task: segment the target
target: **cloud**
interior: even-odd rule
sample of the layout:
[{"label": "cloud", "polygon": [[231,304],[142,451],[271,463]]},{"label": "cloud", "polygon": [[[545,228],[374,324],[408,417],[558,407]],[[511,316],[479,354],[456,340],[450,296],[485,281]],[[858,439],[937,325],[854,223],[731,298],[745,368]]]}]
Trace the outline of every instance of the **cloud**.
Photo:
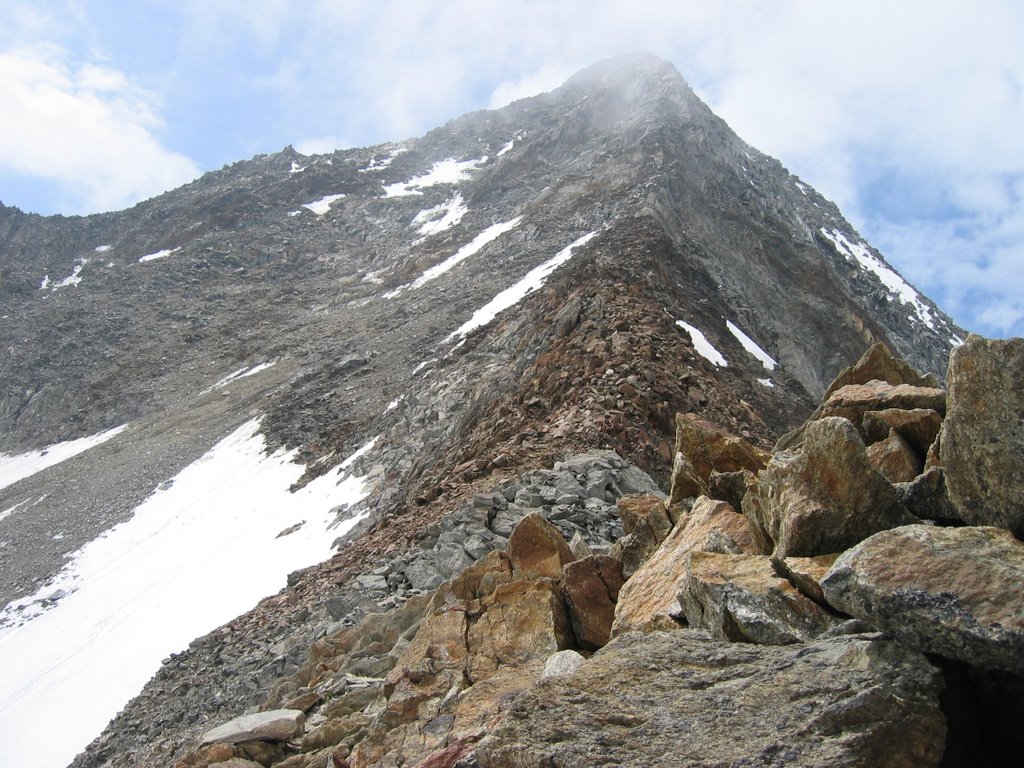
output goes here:
[{"label": "cloud", "polygon": [[54,46],[36,46],[0,52],[0,101],[4,106],[5,117],[0,123],[0,168],[4,173],[46,180],[58,186],[63,212],[90,212],[120,208],[188,181],[199,174],[193,161],[162,146],[155,134],[162,124],[152,95],[133,86],[125,74],[114,69],[89,63],[72,66],[65,50]]},{"label": "cloud", "polygon": [[312,155],[332,153],[336,150],[351,147],[352,143],[341,137],[332,135],[326,136],[308,137],[295,142],[294,149],[301,154],[307,156]]}]

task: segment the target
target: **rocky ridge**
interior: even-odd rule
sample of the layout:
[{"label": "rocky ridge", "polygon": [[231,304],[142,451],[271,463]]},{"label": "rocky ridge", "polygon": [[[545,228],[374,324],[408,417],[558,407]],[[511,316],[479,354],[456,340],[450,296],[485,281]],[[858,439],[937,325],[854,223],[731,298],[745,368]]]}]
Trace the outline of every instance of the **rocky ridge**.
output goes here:
[{"label": "rocky ridge", "polygon": [[[181,768],[254,764],[287,768],[389,766],[504,768],[555,765],[726,765],[1001,766],[1015,764],[1023,721],[1016,700],[1024,686],[1024,544],[1003,527],[968,525],[954,502],[955,522],[915,516],[930,508],[906,490],[916,481],[888,481],[868,450],[898,434],[915,435],[926,418],[919,408],[886,408],[890,390],[904,385],[883,348],[875,347],[846,372],[821,411],[850,401],[850,386],[876,392],[847,417],[817,415],[805,425],[801,445],[760,457],[761,469],[733,468],[743,441],[703,421],[682,417],[672,495],[661,494],[648,476],[610,452],[582,455],[500,486],[424,530],[414,549],[353,580],[328,603],[338,620],[269,687],[260,706],[268,721],[301,723],[286,735],[253,737],[249,718],[216,727],[193,724],[191,752],[182,742],[160,756]],[[995,422],[961,392],[946,392],[941,411],[950,413],[935,438],[982,424],[988,441],[1013,440],[1017,421]],[[736,508],[727,500],[683,494],[710,456],[709,476],[740,475],[746,487]],[[973,335],[952,357],[950,381],[993,363],[994,344]],[[935,451],[915,449],[904,439],[920,477],[935,472],[943,479],[978,472],[973,462],[938,462]],[[782,526],[766,526],[765,508],[778,500],[759,491],[764,482],[816,504],[811,516],[804,501],[778,507]],[[157,755],[113,755],[94,745],[83,764],[149,764]],[[1003,498],[1013,490],[1015,478],[984,472],[989,498]],[[855,447],[830,453],[817,449],[820,428]],[[891,434],[880,438],[865,414],[886,412]],[[870,359],[885,361],[889,380],[871,378]],[[901,508],[897,516],[878,515],[871,506]],[[889,496],[870,491],[866,509],[863,488],[890,487]],[[1003,378],[1019,382],[1024,370],[1013,369]],[[844,531],[841,544],[820,529]],[[786,474],[798,455],[808,464]]]}]

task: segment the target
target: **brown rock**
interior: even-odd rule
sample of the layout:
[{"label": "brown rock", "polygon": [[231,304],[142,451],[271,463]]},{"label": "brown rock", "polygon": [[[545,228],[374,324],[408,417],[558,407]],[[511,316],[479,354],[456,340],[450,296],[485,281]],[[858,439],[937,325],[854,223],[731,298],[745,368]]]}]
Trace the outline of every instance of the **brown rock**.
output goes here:
[{"label": "brown rock", "polygon": [[709,630],[717,639],[771,645],[782,645],[807,641],[821,634],[837,622],[820,606],[797,591],[791,583],[777,575],[769,558],[755,555],[728,555],[704,552],[693,552],[686,556],[685,574],[677,586],[677,598],[690,627]]},{"label": "brown rock", "polygon": [[209,764],[209,768],[264,768],[263,764],[253,760],[235,757],[222,762],[214,763]]},{"label": "brown rock", "polygon": [[350,747],[363,735],[372,718],[362,713],[356,713],[341,718],[329,719],[304,736],[301,743],[302,752],[310,752],[335,746],[343,742]]},{"label": "brown rock", "polygon": [[617,543],[617,553],[622,565],[623,572],[626,577],[631,576],[667,536],[672,526],[666,511],[664,501],[658,497],[645,495],[623,496],[617,503],[617,509],[623,524],[624,536]]},{"label": "brown rock", "polygon": [[930,409],[903,409],[892,408],[884,410],[864,412],[862,422],[862,432],[866,443],[870,444],[887,438],[890,430],[895,430],[908,442],[919,457],[924,457],[935,440],[941,427],[942,419],[938,412]]},{"label": "brown rock", "polygon": [[948,373],[949,399],[949,414],[943,426],[940,448],[941,461],[946,471],[946,484],[950,499],[964,520],[973,525],[990,525],[1010,529],[1019,538],[1024,538],[1024,378],[1024,339],[990,340],[972,334],[964,344],[953,350]]},{"label": "brown rock", "polygon": [[506,665],[518,665],[531,660],[543,660],[556,651],[572,647],[574,638],[559,586],[554,580],[541,578],[527,581],[521,580],[499,586],[493,594],[481,601],[481,614],[470,626],[466,635],[469,651],[467,672],[471,680],[475,681],[491,675],[499,667]]},{"label": "brown rock", "polygon": [[510,536],[506,551],[515,578],[532,578],[543,577],[556,579],[560,577],[562,566],[576,559],[567,543],[557,529],[539,513],[530,513],[521,519]]},{"label": "brown rock", "polygon": [[949,500],[945,483],[945,471],[940,467],[931,467],[910,482],[894,484],[901,503],[916,517],[948,524],[963,524],[964,522],[956,509]]},{"label": "brown rock", "polygon": [[923,469],[923,461],[919,458],[906,440],[896,430],[891,430],[889,435],[885,440],[874,443],[867,447],[867,453],[870,464],[891,483],[911,482]]},{"label": "brown rock", "polygon": [[938,766],[943,756],[945,721],[938,702],[942,676],[924,657],[892,640],[862,636],[845,636],[798,646],[778,647],[716,642],[705,632],[686,630],[672,632],[632,633],[616,638],[571,676],[539,681],[512,703],[507,715],[476,749],[481,768],[549,768],[553,766],[621,766],[625,768],[684,766],[691,768],[754,765],[825,767],[922,768]]},{"label": "brown rock", "polygon": [[609,639],[619,593],[624,581],[621,562],[608,556],[598,555],[578,560],[563,567],[562,576],[562,588],[571,625],[579,647],[589,650],[596,650],[605,645]]},{"label": "brown rock", "polygon": [[754,476],[749,470],[740,470],[733,472],[712,472],[709,478],[707,495],[711,498],[726,501],[736,510],[741,509],[743,497],[745,496],[747,488]]},{"label": "brown rock", "polygon": [[827,601],[838,609],[896,635],[910,646],[982,667],[1024,672],[1024,544],[1002,529],[987,527],[944,528],[916,525],[880,532],[839,557],[821,584]]},{"label": "brown rock", "polygon": [[680,607],[676,599],[676,584],[685,572],[685,555],[692,550],[714,549],[755,554],[760,553],[748,521],[725,502],[699,497],[690,514],[679,522],[658,549],[623,586],[619,594],[612,631],[613,636],[629,631],[646,631],[679,627]]},{"label": "brown rock", "polygon": [[674,455],[670,486],[670,493],[668,503],[670,507],[680,502],[684,499],[704,495],[707,491],[706,484],[701,481],[694,467],[683,453],[677,451]]},{"label": "brown rock", "polygon": [[844,418],[826,417],[807,424],[803,444],[799,450],[779,452],[759,475],[755,494],[748,494],[744,501],[744,510],[775,542],[774,556],[778,559],[794,556],[812,556],[842,551],[877,531],[916,521],[899,503],[893,486],[870,465],[864,445],[852,424]]},{"label": "brown rock", "polygon": [[[874,380],[894,385],[906,384],[917,387],[937,387],[938,383],[933,374],[921,375],[902,360],[893,356],[889,348],[880,342],[871,346],[854,365],[842,370],[826,389],[822,399],[824,404],[833,393],[847,385],[865,384]],[[774,447],[774,452],[797,449],[802,442],[806,424],[781,437]],[[823,405],[818,407],[809,419],[807,424],[823,416]]]},{"label": "brown rock", "polygon": [[755,472],[763,468],[770,456],[762,450],[751,445],[741,438],[731,434],[705,420],[691,414],[676,414],[676,436],[675,453],[683,455],[693,467],[699,481],[705,484],[713,471],[730,472],[746,469]]},{"label": "brown rock", "polygon": [[838,553],[812,557],[790,557],[774,563],[776,569],[802,593],[819,604],[827,604],[820,583],[839,555]]},{"label": "brown rock", "polygon": [[946,406],[946,394],[944,390],[932,387],[918,387],[907,384],[892,385],[882,381],[871,381],[863,384],[850,384],[836,390],[824,401],[819,418],[837,416],[849,419],[860,431],[864,415],[868,412],[892,409],[910,410],[917,409],[932,410],[944,415]]}]

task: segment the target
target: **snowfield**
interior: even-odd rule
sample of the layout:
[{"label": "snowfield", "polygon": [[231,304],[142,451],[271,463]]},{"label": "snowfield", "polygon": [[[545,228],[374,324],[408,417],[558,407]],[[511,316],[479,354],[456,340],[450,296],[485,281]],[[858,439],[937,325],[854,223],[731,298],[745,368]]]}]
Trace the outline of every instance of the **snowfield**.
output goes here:
[{"label": "snowfield", "polygon": [[[305,471],[283,450],[267,456],[257,420],[244,424],[151,495],[126,522],[117,525],[73,554],[54,582],[29,597],[11,603],[0,614],[0,658],[6,659],[0,681],[0,765],[24,768],[50,768],[67,765],[153,675],[163,659],[284,587],[287,574],[330,557],[332,542],[357,522],[357,518],[337,524],[334,508],[356,504],[367,493],[363,479],[348,472],[356,457],[373,449],[371,440],[339,467],[292,494],[288,489]],[[298,528],[287,535],[279,535],[294,525]]]}]

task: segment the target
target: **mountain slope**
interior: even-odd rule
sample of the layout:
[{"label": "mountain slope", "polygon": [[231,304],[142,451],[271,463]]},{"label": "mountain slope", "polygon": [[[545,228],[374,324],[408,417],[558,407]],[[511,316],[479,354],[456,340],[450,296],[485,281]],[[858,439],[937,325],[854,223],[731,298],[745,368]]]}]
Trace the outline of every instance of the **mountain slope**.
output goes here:
[{"label": "mountain slope", "polygon": [[[635,55],[597,64],[555,91],[493,111],[466,115],[413,141],[308,158],[291,150],[235,164],[129,210],[84,218],[40,217],[0,208],[1,341],[9,353],[0,363],[0,450],[17,453],[127,424],[110,442],[0,490],[0,510],[26,503],[0,521],[3,601],[35,595],[33,611],[59,601],[37,591],[74,551],[117,522],[239,426],[258,416],[268,449],[287,448],[307,467],[299,486],[329,472],[373,437],[374,447],[351,466],[366,482],[367,497],[342,511],[349,519],[368,512],[368,536],[348,545],[336,561],[296,577],[293,588],[235,624],[245,630],[216,636],[175,659],[80,764],[148,764],[180,730],[254,705],[262,696],[244,679],[219,681],[216,695],[206,688],[214,655],[245,659],[237,669],[259,670],[288,636],[309,640],[325,624],[324,590],[408,544],[417,531],[481,489],[579,450],[610,447],[664,484],[670,473],[675,412],[697,412],[764,446],[802,421],[834,375],[875,341],[884,341],[917,367],[940,375],[961,330],[899,278],[824,198],[737,137],[699,101],[669,64]],[[188,679],[187,718],[161,696],[175,684]]]}]

